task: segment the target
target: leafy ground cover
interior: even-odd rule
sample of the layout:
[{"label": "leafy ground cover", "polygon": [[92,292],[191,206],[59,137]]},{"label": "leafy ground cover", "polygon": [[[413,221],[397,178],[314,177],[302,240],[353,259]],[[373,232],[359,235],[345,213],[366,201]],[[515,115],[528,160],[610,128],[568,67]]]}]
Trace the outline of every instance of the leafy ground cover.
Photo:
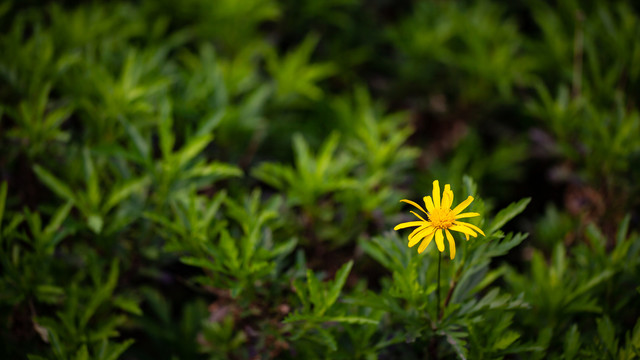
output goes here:
[{"label": "leafy ground cover", "polygon": [[[0,357],[8,359],[454,359],[631,359],[640,357],[640,186],[640,10],[634,1],[528,1],[188,0],[99,1],[0,1]],[[463,229],[448,212],[470,196]],[[416,221],[415,239],[402,223]],[[424,214],[400,199],[426,207]],[[431,192],[437,179],[444,189]]]}]

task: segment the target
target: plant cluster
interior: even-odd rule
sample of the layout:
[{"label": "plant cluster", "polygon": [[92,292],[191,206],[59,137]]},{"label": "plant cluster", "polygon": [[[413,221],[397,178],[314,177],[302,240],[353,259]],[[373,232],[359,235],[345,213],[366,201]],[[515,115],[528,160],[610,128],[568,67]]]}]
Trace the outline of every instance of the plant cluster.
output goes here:
[{"label": "plant cluster", "polygon": [[640,359],[640,239],[640,9],[634,1],[497,1],[221,0],[76,2],[72,1],[28,2],[0,1],[0,359],[420,359]]}]

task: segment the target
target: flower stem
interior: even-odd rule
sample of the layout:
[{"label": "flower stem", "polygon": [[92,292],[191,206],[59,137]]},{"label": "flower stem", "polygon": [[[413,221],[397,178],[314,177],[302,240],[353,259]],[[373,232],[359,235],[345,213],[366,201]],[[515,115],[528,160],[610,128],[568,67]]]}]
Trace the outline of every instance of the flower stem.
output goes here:
[{"label": "flower stem", "polygon": [[439,319],[440,309],[440,283],[441,263],[442,253],[438,251],[438,270],[437,289],[437,293],[436,314],[436,319]]}]

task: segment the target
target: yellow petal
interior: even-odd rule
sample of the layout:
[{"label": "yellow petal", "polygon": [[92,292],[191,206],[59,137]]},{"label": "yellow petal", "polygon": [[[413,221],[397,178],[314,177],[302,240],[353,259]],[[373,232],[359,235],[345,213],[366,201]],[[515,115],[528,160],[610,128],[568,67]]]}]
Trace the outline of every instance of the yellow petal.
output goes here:
[{"label": "yellow petal", "polygon": [[424,222],[429,222],[423,218],[419,215],[413,211],[410,211],[410,212],[419,218]]},{"label": "yellow petal", "polygon": [[419,226],[424,225],[424,221],[408,221],[410,222],[402,223],[401,223],[397,225],[392,229],[395,230],[406,229],[406,228],[414,226]]},{"label": "yellow petal", "polygon": [[403,199],[399,201],[402,202],[404,202],[414,206],[415,207],[419,209],[423,212],[428,215],[428,214],[421,206],[414,202],[410,200],[404,199]]},{"label": "yellow petal", "polygon": [[472,217],[480,216],[480,214],[475,212],[469,212],[467,213],[462,213],[455,216],[455,219],[467,218]]},{"label": "yellow petal", "polygon": [[408,237],[408,240],[411,241],[414,236],[419,232],[425,228],[427,227],[427,225],[423,223],[425,225],[420,226],[412,231]]},{"label": "yellow petal", "polygon": [[475,199],[471,196],[469,196],[466,200],[461,203],[452,210],[453,214],[456,215],[458,214],[467,207],[469,206],[469,204]]},{"label": "yellow petal", "polygon": [[464,222],[454,221],[455,226],[456,225],[460,225],[465,226],[483,235],[484,236],[486,236],[482,230],[478,227],[472,224],[466,223]]},{"label": "yellow petal", "polygon": [[433,183],[433,187],[432,194],[435,208],[437,209],[440,208],[440,192],[439,181],[437,180],[436,179]]},{"label": "yellow petal", "polygon": [[435,239],[437,247],[440,252],[442,252],[444,251],[444,247],[442,230],[438,229],[437,231],[436,229]]},{"label": "yellow petal", "polygon": [[410,240],[408,246],[412,247],[417,244],[420,240],[427,236],[433,235],[432,234],[435,228],[431,227],[427,227],[422,230],[413,237],[414,238],[408,239]]},{"label": "yellow petal", "polygon": [[435,209],[435,207],[432,199],[431,196],[426,196],[422,199],[425,203],[427,211],[430,213]]},{"label": "yellow petal", "polygon": [[434,231],[425,238],[421,244],[418,249],[418,253],[422,253],[427,247],[431,242],[434,237],[435,231]]},{"label": "yellow petal", "polygon": [[412,222],[407,222],[401,223],[395,226],[394,229],[394,230],[398,230],[410,227],[416,226],[420,226],[424,224],[426,224],[422,221],[410,221]]},{"label": "yellow petal", "polygon": [[456,231],[473,236],[473,237],[477,237],[477,234],[471,229],[462,225],[463,223],[458,223],[455,225],[453,225],[448,228],[451,230]]},{"label": "yellow petal", "polygon": [[451,207],[453,200],[453,194],[450,188],[450,184],[446,184],[443,193],[443,197],[441,207],[444,209],[448,209]]},{"label": "yellow petal", "polygon": [[452,261],[455,257],[456,253],[456,249],[455,242],[452,235],[447,229],[444,230],[449,243],[450,249],[450,258]]},{"label": "yellow petal", "polygon": [[411,234],[408,236],[408,240],[410,241],[421,231],[430,226],[426,223],[423,223],[423,225],[413,230]]}]

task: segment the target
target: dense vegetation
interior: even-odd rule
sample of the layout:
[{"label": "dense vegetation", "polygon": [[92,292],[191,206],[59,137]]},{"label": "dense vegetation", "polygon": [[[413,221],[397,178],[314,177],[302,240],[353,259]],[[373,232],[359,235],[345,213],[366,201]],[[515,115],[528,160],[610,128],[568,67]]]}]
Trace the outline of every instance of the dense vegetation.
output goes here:
[{"label": "dense vegetation", "polygon": [[[152,0],[95,2],[0,1],[0,359],[417,359],[421,358],[516,359],[631,359],[640,357],[640,112],[640,27],[638,3],[631,1],[565,1],[211,0]],[[412,218],[402,199],[418,201],[430,193],[434,179],[452,186],[457,204],[471,194],[475,199],[469,210],[482,215],[469,220],[487,234],[467,241],[457,233],[457,257],[442,256],[433,243],[422,254],[407,246],[408,231],[393,231],[394,226]]]}]

